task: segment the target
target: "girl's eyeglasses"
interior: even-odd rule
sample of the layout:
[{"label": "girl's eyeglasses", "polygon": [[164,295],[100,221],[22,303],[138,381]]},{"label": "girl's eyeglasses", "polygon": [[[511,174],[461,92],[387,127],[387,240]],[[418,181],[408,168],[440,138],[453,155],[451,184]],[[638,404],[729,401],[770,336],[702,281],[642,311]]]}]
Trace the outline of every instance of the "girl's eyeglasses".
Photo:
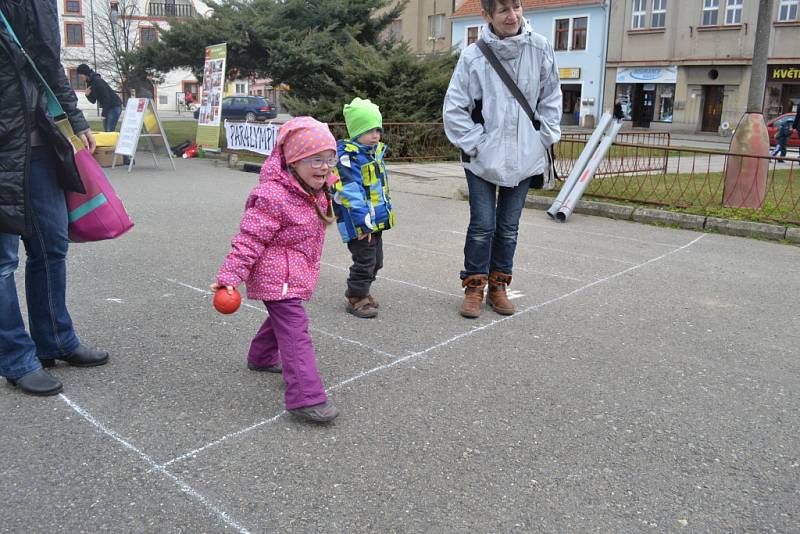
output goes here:
[{"label": "girl's eyeglasses", "polygon": [[317,169],[321,168],[325,164],[330,168],[335,167],[338,161],[337,156],[325,157],[314,156],[314,157],[305,158],[301,160],[309,164],[312,168]]}]

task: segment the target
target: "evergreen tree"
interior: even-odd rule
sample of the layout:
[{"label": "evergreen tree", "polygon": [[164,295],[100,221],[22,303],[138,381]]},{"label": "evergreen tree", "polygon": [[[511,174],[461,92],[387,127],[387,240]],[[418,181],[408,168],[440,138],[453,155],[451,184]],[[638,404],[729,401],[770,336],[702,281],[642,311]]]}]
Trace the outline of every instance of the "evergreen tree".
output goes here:
[{"label": "evergreen tree", "polygon": [[293,115],[308,114],[327,121],[342,120],[342,107],[354,97],[370,98],[380,106],[386,121],[440,121],[444,94],[456,60],[452,54],[417,58],[405,44],[382,39],[382,34],[401,13],[406,3],[395,4],[392,0],[254,0],[247,2],[239,0],[213,5],[214,13],[210,18],[188,20],[160,33],[160,42],[137,51],[134,60],[137,65],[160,73],[179,67],[189,67],[200,80],[202,73],[205,46],[228,42],[227,78],[269,77],[292,88],[283,101]]}]

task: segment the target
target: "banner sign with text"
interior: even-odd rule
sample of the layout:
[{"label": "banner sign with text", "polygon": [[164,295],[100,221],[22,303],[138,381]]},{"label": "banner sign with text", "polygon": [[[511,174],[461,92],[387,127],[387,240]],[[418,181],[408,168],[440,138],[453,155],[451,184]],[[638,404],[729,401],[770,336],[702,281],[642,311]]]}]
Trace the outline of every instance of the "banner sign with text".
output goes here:
[{"label": "banner sign with text", "polygon": [[244,150],[262,154],[268,156],[271,152],[275,145],[280,125],[268,123],[234,122],[226,120],[224,124],[228,150]]},{"label": "banner sign with text", "polygon": [[206,47],[203,80],[203,90],[199,109],[196,141],[198,145],[208,148],[215,148],[219,146],[219,129],[221,122],[221,112],[222,100],[225,88],[225,73],[227,45],[225,43]]},{"label": "banner sign with text", "polygon": [[650,83],[675,84],[677,80],[677,66],[666,66],[662,67],[617,67],[616,83]]},{"label": "banner sign with text", "polygon": [[769,81],[781,81],[800,82],[800,65],[768,65],[768,77]]}]

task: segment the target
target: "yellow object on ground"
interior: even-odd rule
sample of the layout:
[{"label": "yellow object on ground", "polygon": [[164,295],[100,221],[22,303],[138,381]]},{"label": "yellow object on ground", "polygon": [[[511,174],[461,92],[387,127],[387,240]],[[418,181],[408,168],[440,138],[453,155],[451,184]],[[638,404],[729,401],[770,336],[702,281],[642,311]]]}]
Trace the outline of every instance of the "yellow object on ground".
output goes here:
[{"label": "yellow object on ground", "polygon": [[115,147],[118,141],[119,137],[119,132],[92,132],[95,139],[97,146],[106,147]]}]

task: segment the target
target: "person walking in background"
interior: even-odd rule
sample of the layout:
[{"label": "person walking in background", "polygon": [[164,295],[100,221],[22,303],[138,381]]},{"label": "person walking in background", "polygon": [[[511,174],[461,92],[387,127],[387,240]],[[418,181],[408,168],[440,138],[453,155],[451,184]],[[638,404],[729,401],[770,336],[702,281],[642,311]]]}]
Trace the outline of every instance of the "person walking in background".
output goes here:
[{"label": "person walking in background", "polygon": [[194,102],[194,98],[192,92],[188,89],[187,89],[184,96],[184,103],[187,110],[188,111],[192,111],[192,107]]},{"label": "person walking in background", "polygon": [[353,263],[350,268],[345,295],[347,299],[346,311],[360,318],[372,318],[378,314],[378,303],[371,295],[370,288],[383,264],[382,232],[392,227],[394,222],[384,157],[387,147],[381,142],[382,126],[382,117],[378,106],[367,100],[356,98],[349,104],[345,105],[343,111],[349,139],[337,142],[338,162],[336,172],[341,179],[334,184],[334,207],[342,240],[347,244]]},{"label": "person walking in background", "polygon": [[116,131],[116,126],[122,111],[122,104],[118,95],[99,74],[95,72],[86,64],[80,64],[77,68],[77,72],[84,80],[86,85],[85,96],[92,103],[99,103],[102,110],[103,124],[104,131],[109,132]]},{"label": "person walking in background", "polygon": [[[796,115],[793,122],[793,129],[797,132],[798,140],[800,140],[800,101],[797,105]],[[800,158],[800,143],[798,149],[798,153]]]},{"label": "person walking in background", "polygon": [[464,268],[460,274],[465,296],[459,311],[463,317],[479,318],[487,281],[489,288],[487,302],[497,314],[512,315],[516,309],[507,296],[506,287],[510,285],[520,217],[533,176],[544,173],[547,162],[546,151],[560,139],[560,123],[562,115],[562,99],[559,76],[552,47],[545,37],[535,33],[524,18],[520,0],[481,0],[481,13],[486,23],[479,29],[479,38],[494,54],[513,80],[517,80],[521,93],[531,106],[538,124],[529,117],[480,48],[478,43],[471,44],[462,51],[446,93],[443,108],[443,120],[447,139],[461,150],[469,194],[470,219],[464,249]]},{"label": "person walking in background", "polygon": [[771,155],[780,157],[779,162],[785,162],[782,158],[786,157],[788,145],[792,132],[792,128],[788,121],[783,121],[775,135],[776,145]]},{"label": "person walking in background", "polygon": [[613,117],[619,121],[624,120],[625,116],[621,100],[617,98],[614,105],[613,112]]},{"label": "person walking in background", "polygon": [[280,128],[275,146],[261,170],[260,183],[250,193],[240,225],[240,231],[232,240],[231,249],[217,275],[217,281],[210,287],[215,291],[224,287],[230,292],[242,282],[246,284],[248,298],[263,301],[268,311],[268,316],[252,341],[248,356],[248,369],[281,374],[286,384],[285,401],[286,409],[291,413],[312,422],[327,422],[338,416],[338,409],[329,401],[318,371],[306,312],[301,301],[310,300],[318,280],[326,227],[334,221],[329,186],[336,178],[332,171],[336,164],[336,142],[327,125],[308,117],[295,117]]},{"label": "person walking in background", "polygon": [[[61,381],[41,368],[54,366],[57,359],[78,367],[100,366],[109,360],[108,353],[93,350],[81,344],[66,305],[66,257],[68,249],[68,216],[64,191],[85,192],[74,161],[73,148],[46,112],[46,99],[38,80],[4,22],[0,20],[0,131],[0,281],[0,375],[23,392],[42,396],[58,394],[63,388]],[[77,106],[77,98],[67,81],[60,57],[60,35],[56,2],[44,0],[11,1],[0,0],[0,11],[63,107],[74,130],[88,148],[93,151],[95,143],[87,122]],[[28,317],[28,332],[22,317],[15,278],[19,263],[20,237],[26,250],[25,289]]]}]

